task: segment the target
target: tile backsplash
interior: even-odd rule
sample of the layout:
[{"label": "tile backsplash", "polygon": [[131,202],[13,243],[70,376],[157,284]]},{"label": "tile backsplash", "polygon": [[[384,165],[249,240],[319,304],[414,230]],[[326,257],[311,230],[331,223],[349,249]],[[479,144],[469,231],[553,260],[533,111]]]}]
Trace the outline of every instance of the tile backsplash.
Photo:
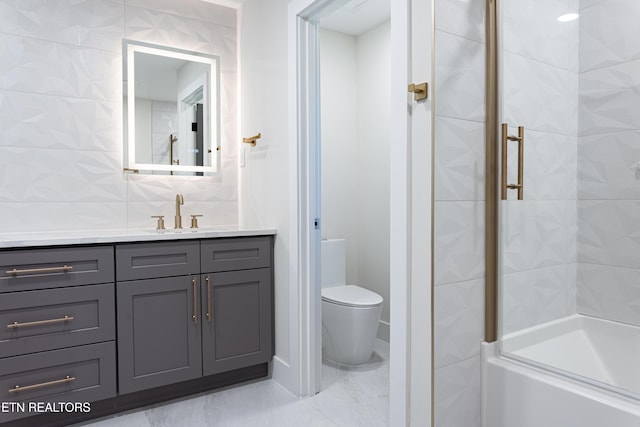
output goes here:
[{"label": "tile backsplash", "polygon": [[[71,2],[59,0],[3,0],[0,4],[0,104],[0,232],[154,227],[151,215],[165,214],[168,224],[172,224],[175,193],[183,193],[185,201],[182,211],[185,218],[192,213],[203,214],[201,226],[238,223],[237,139],[237,31],[236,10],[196,0],[80,0]],[[133,175],[123,173],[122,146],[123,142],[122,95],[122,42],[124,38],[217,55],[221,58],[221,75],[222,173],[215,177]]]}]

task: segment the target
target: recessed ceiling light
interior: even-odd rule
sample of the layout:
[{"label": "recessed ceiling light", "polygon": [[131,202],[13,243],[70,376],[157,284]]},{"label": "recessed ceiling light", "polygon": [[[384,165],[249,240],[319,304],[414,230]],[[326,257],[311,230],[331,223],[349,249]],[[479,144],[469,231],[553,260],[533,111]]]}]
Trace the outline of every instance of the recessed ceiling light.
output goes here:
[{"label": "recessed ceiling light", "polygon": [[560,22],[569,22],[578,19],[579,15],[580,14],[574,13],[568,13],[560,16],[556,19]]}]

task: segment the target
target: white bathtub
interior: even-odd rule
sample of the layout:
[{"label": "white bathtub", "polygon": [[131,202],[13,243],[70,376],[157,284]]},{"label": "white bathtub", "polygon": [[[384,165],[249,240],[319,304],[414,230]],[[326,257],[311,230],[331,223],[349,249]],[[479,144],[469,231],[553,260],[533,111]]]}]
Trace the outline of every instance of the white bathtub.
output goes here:
[{"label": "white bathtub", "polygon": [[[483,427],[640,427],[640,402],[630,397],[633,393],[640,394],[640,328],[579,315],[575,315],[505,336],[503,343],[503,351],[511,353],[516,360],[498,356],[498,343],[483,343],[482,353],[483,413]],[[611,384],[626,390],[626,395],[609,390],[533,366],[524,359],[534,360],[539,364],[570,372],[577,377],[592,378],[595,385],[599,382]]]}]

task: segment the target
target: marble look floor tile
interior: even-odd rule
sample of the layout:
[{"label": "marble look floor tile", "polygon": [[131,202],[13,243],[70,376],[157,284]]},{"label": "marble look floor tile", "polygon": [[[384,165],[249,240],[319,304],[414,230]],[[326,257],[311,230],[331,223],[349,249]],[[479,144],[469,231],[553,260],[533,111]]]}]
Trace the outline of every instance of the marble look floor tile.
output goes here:
[{"label": "marble look floor tile", "polygon": [[299,427],[327,427],[388,426],[389,410],[389,345],[378,341],[369,365],[356,368],[345,368],[323,364],[322,390],[319,394],[305,399],[298,399],[273,380],[260,381],[149,407],[136,411],[84,424],[93,427],[121,427],[134,425],[138,427],[180,427],[185,426],[238,427]]}]

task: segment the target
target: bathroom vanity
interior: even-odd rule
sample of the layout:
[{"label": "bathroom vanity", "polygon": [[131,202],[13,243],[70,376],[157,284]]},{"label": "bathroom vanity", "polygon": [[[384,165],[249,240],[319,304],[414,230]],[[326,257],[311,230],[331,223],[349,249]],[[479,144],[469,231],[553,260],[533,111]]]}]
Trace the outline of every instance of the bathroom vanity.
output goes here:
[{"label": "bathroom vanity", "polygon": [[[0,399],[12,405],[12,411],[0,411],[0,423],[9,422],[14,425],[63,425],[244,381],[267,376],[274,351],[273,317],[273,243],[275,230],[230,227],[206,231],[158,234],[151,232],[112,232],[108,234],[49,236],[0,236],[0,319],[3,326],[0,330]],[[25,402],[52,403],[47,414],[35,414]],[[91,404],[71,409],[70,404],[78,405],[87,402]]]}]

